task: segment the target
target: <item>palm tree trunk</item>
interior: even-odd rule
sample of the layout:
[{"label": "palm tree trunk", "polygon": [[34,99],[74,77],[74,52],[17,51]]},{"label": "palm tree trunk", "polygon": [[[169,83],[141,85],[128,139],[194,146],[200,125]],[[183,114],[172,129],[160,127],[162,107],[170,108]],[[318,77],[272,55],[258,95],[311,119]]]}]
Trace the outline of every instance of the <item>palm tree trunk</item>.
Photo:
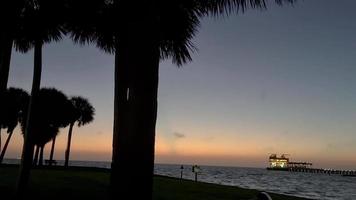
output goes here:
[{"label": "palm tree trunk", "polygon": [[[9,73],[10,64],[12,47],[13,43],[13,40],[9,40],[7,37],[4,36],[7,34],[3,33],[0,36],[0,82],[0,94],[1,94],[6,91]],[[1,126],[0,128],[0,152],[2,152],[2,148],[1,131]],[[2,163],[2,159],[0,159],[0,163]]]},{"label": "palm tree trunk", "polygon": [[46,145],[44,145],[40,147],[40,153],[38,166],[42,167],[43,165],[44,150],[44,146]]},{"label": "palm tree trunk", "polygon": [[4,158],[4,156],[6,152],[9,142],[13,134],[13,131],[11,131],[8,136],[4,146],[1,152],[0,159],[0,164],[1,164]]},{"label": "palm tree trunk", "polygon": [[16,199],[22,199],[24,195],[28,182],[30,174],[30,170],[32,165],[33,154],[34,148],[33,138],[32,133],[33,135],[32,125],[34,120],[33,116],[35,115],[31,112],[36,112],[36,107],[38,95],[39,95],[41,79],[42,65],[42,49],[43,43],[38,41],[35,43],[34,56],[34,68],[32,88],[30,101],[28,109],[28,114],[26,122],[25,135],[21,162],[17,184],[16,192],[17,196]]},{"label": "palm tree trunk", "polygon": [[[153,178],[154,164],[155,135],[155,131],[157,115],[157,101],[158,79],[159,63],[158,46],[157,51],[153,54],[151,59],[148,59],[150,64],[147,66],[140,68],[136,68],[137,75],[132,88],[132,102],[130,106],[131,117],[129,119],[131,123],[130,129],[132,134],[129,147],[133,153],[136,163],[136,164],[132,172],[137,171],[141,171],[136,176],[136,178],[142,180],[139,189],[143,191],[146,199],[152,199]],[[132,189],[136,182],[131,180]],[[146,64],[141,63],[143,67]]]},{"label": "palm tree trunk", "polygon": [[127,122],[128,100],[128,71],[124,64],[119,64],[119,56],[122,53],[116,47],[115,58],[115,83],[114,87],[115,91],[114,100],[114,113],[113,136],[113,144],[112,146],[113,148],[111,170],[112,169],[110,180],[111,184],[111,191],[113,192],[117,191],[118,184],[116,180],[119,180],[119,176],[118,172],[120,171],[119,166],[120,162],[119,161],[119,147],[122,146],[118,143],[124,140],[119,138],[124,134],[119,134],[127,131]]},{"label": "palm tree trunk", "polygon": [[4,33],[2,32],[0,32],[0,66],[2,61],[2,57],[3,53],[2,55],[4,43]]},{"label": "palm tree trunk", "polygon": [[10,65],[12,49],[13,45],[13,40],[8,38],[7,37],[3,43],[1,48],[0,63],[0,92],[6,91],[9,74]]},{"label": "palm tree trunk", "polygon": [[35,155],[33,161],[33,166],[37,166],[38,164],[39,150],[40,149],[39,146],[36,145]]},{"label": "palm tree trunk", "polygon": [[56,135],[52,140],[52,142],[50,154],[49,162],[49,166],[51,166],[53,161],[54,151],[56,139]]},{"label": "palm tree trunk", "polygon": [[71,144],[72,132],[74,124],[75,123],[71,123],[69,129],[67,143],[66,151],[65,152],[65,163],[64,165],[67,169],[69,162],[70,148]]},{"label": "palm tree trunk", "polygon": [[[2,144],[1,135],[1,126],[0,128],[0,153],[1,151]],[[0,163],[1,163],[1,162],[0,161]]]},{"label": "palm tree trunk", "polygon": [[[145,33],[142,37],[142,30],[135,30],[135,24],[127,28],[131,31],[121,35],[120,42],[117,46],[118,51],[115,60],[115,80],[114,121],[113,156],[111,180],[111,190],[112,198],[124,198],[135,199],[137,198],[152,199],[153,174],[154,164],[154,154],[155,130],[157,111],[157,95],[158,83],[159,53],[158,44],[156,39],[157,35],[153,33],[147,33],[147,30],[155,30],[155,27],[147,21],[148,25]],[[128,88],[125,94],[125,88],[120,87],[120,71],[125,71],[126,73]]]}]

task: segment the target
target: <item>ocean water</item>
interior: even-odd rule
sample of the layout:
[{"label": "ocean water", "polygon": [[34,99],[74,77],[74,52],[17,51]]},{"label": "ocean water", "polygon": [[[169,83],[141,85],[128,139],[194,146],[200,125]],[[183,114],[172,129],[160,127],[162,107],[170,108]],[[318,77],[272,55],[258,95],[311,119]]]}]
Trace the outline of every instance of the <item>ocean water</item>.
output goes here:
[{"label": "ocean water", "polygon": [[[318,174],[297,172],[279,171],[274,171],[258,168],[223,167],[205,166],[201,166],[201,174],[198,175],[198,180],[200,181],[225,185],[238,186],[244,188],[254,189],[283,194],[322,200],[356,200],[356,177],[344,177],[340,175],[336,175]],[[180,177],[180,165],[155,165],[155,173],[175,177]],[[194,175],[192,172],[191,166],[184,166],[183,178],[194,180]]]},{"label": "ocean water", "polygon": [[[255,168],[225,167],[201,166],[201,170],[198,176],[198,181],[199,181],[224,185],[237,186],[244,188],[254,189],[283,194],[322,200],[356,200],[356,177],[345,177],[338,175],[317,174],[297,172],[277,171],[270,171],[265,169]],[[163,175],[167,176],[180,178],[181,170],[179,165],[155,164],[155,174]],[[71,161],[70,166],[82,166],[106,168],[110,168],[110,163],[108,162],[80,161]],[[184,165],[183,174],[183,178],[186,179],[194,180],[194,174],[190,165]],[[6,163],[19,163],[19,160],[6,160]],[[58,161],[58,165],[62,165],[64,161]]]}]

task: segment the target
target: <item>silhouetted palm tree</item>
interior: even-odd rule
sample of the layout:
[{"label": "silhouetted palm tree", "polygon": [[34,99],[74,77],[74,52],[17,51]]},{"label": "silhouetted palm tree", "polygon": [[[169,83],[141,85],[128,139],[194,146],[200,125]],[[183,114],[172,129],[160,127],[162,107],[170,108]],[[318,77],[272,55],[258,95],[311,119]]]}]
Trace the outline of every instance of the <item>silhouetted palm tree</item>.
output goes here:
[{"label": "silhouetted palm tree", "polygon": [[71,101],[74,108],[71,119],[72,119],[71,124],[70,122],[69,129],[67,143],[67,147],[65,153],[65,162],[64,167],[68,167],[69,158],[72,134],[73,126],[75,125],[76,121],[79,127],[87,124],[93,121],[94,119],[95,110],[88,100],[82,97],[76,96],[78,97],[73,97],[69,100]]},{"label": "silhouetted palm tree", "polygon": [[32,164],[34,146],[32,133],[34,132],[33,123],[34,125],[34,115],[36,115],[36,109],[38,102],[38,97],[40,88],[42,65],[42,48],[43,44],[60,40],[64,31],[62,27],[63,23],[63,13],[61,8],[63,7],[63,1],[59,0],[48,1],[46,0],[32,0],[27,3],[23,12],[23,18],[21,22],[20,30],[16,36],[15,46],[19,50],[26,53],[29,49],[34,48],[34,67],[33,80],[28,115],[26,121],[25,135],[20,169],[17,185],[17,195],[23,195],[28,181],[30,169]]},{"label": "silhouetted palm tree", "polygon": [[9,88],[4,94],[1,98],[1,102],[2,102],[0,106],[1,107],[0,118],[0,128],[7,128],[8,137],[2,150],[0,156],[0,163],[2,163],[5,154],[14,130],[20,120],[24,111],[28,105],[29,96],[28,93],[21,89],[15,88]]},{"label": "silhouetted palm tree", "polygon": [[[4,114],[0,113],[0,153],[1,151],[2,144],[1,135],[1,130],[2,128],[6,128],[7,127],[4,121],[5,117],[4,119]],[[6,92],[5,91],[1,91],[3,92],[0,92],[0,99],[5,99]],[[4,103],[0,104],[0,106],[1,110],[4,108],[1,108],[4,104],[5,105],[6,102],[5,101],[1,101]]]},{"label": "silhouetted palm tree", "polygon": [[[36,154],[38,159],[38,153],[40,150],[40,158],[39,165],[42,165],[43,157],[43,151],[45,144],[52,140],[58,133],[60,128],[63,128],[69,125],[71,121],[70,117],[73,107],[71,103],[63,92],[57,90],[53,88],[42,88],[39,93],[38,99],[38,103],[35,108],[36,112],[35,111],[33,116],[32,127],[33,133],[32,138],[33,144],[37,146]],[[26,128],[26,123],[22,123],[22,129]],[[37,164],[36,157],[32,163]]]},{"label": "silhouetted palm tree", "polygon": [[[7,86],[10,65],[11,55],[14,37],[14,33],[18,27],[17,26],[21,14],[21,10],[24,6],[25,0],[4,0],[0,2],[0,19],[7,19],[2,21],[0,31],[0,97],[2,97],[6,90]],[[2,142],[1,141],[1,127],[0,130],[0,152],[1,150],[1,146]]]},{"label": "silhouetted palm tree", "polygon": [[0,3],[0,18],[7,20],[2,20],[1,24],[0,33],[0,92],[4,92],[6,89],[8,80],[11,55],[15,32],[18,31],[18,25],[21,18],[21,14],[23,10],[26,0],[2,0]]},{"label": "silhouetted palm tree", "polygon": [[[85,24],[85,29],[73,29],[72,38],[76,41],[83,42],[94,42],[105,50],[115,50],[115,80],[114,111],[113,154],[111,180],[111,189],[114,197],[127,195],[134,199],[142,196],[146,199],[152,198],[152,181],[154,158],[155,130],[157,111],[157,95],[159,68],[160,59],[172,58],[174,63],[181,65],[191,60],[190,54],[194,47],[191,41],[199,27],[201,18],[207,16],[226,15],[235,12],[243,11],[248,8],[265,8],[266,4],[265,0],[184,0],[178,1],[154,0],[141,2],[126,0],[107,1],[104,14],[96,12],[100,17],[93,21],[94,27],[88,28],[91,24]],[[107,17],[115,19],[108,29],[101,28],[110,22]],[[275,0],[279,5],[283,2],[293,2],[293,0]],[[112,32],[112,37],[108,36],[108,32]]]}]

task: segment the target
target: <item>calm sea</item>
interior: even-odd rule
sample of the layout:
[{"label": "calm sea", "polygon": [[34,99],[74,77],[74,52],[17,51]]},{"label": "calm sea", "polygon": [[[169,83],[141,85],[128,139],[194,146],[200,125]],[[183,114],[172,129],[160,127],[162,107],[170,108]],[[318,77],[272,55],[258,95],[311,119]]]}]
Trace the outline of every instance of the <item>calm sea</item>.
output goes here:
[{"label": "calm sea", "polygon": [[[201,172],[198,176],[199,181],[224,185],[237,186],[244,188],[256,189],[271,192],[309,198],[325,200],[356,200],[356,177],[345,177],[338,175],[317,174],[296,172],[273,171],[269,171],[265,169],[255,168],[225,167],[201,166]],[[180,177],[180,165],[155,164],[155,174],[164,175],[174,177]],[[80,161],[72,161],[69,165],[76,166],[82,166],[106,168],[110,168],[110,163],[108,162]],[[194,180],[194,175],[192,172],[192,166],[184,165],[183,178]],[[18,163],[18,160],[6,160],[6,163]],[[58,161],[59,166],[64,163],[62,161]]]}]

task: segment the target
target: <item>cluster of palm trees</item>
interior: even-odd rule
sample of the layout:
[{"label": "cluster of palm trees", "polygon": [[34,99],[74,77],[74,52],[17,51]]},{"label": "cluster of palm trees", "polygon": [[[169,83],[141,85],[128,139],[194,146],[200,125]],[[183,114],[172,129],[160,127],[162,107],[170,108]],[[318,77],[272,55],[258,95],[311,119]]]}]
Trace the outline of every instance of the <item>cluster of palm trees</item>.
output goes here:
[{"label": "cluster of palm trees", "polygon": [[[65,166],[68,167],[69,156],[71,143],[71,139],[73,127],[76,123],[80,126],[93,122],[95,110],[88,100],[82,97],[76,96],[69,99],[67,97],[64,93],[53,88],[41,88],[38,99],[39,103],[39,107],[34,110],[34,119],[33,130],[34,128],[33,140],[36,147],[36,151],[33,163],[34,166],[38,165],[43,166],[43,151],[46,144],[52,140],[51,154],[49,163],[52,163],[55,145],[55,140],[60,129],[61,128],[69,127],[67,148],[65,154]],[[6,151],[14,130],[19,123],[23,133],[26,126],[26,118],[28,111],[29,96],[28,93],[21,89],[15,88],[8,88],[3,94],[1,98],[4,101],[0,105],[1,110],[0,117],[0,127],[7,130],[8,136],[0,155],[0,164],[3,161]]]},{"label": "cluster of palm trees", "polygon": [[[113,197],[129,195],[133,198],[143,196],[147,199],[151,199],[154,156],[155,130],[157,111],[157,95],[159,66],[160,60],[170,58],[179,66],[191,61],[191,53],[195,48],[192,41],[199,27],[202,18],[208,16],[226,15],[243,11],[248,8],[265,8],[268,0],[148,0],[143,1],[119,0],[4,0],[0,2],[0,16],[3,21],[1,25],[0,46],[0,92],[6,88],[12,46],[22,53],[34,48],[34,69],[33,80],[26,126],[24,130],[25,136],[17,193],[23,193],[28,180],[30,167],[33,159],[34,145],[34,114],[40,89],[42,62],[42,46],[47,43],[60,40],[65,35],[70,36],[75,42],[83,44],[90,43],[94,44],[104,51],[115,55],[115,81],[112,168],[110,183]],[[280,4],[286,2],[291,3],[296,0],[270,0]]]}]

